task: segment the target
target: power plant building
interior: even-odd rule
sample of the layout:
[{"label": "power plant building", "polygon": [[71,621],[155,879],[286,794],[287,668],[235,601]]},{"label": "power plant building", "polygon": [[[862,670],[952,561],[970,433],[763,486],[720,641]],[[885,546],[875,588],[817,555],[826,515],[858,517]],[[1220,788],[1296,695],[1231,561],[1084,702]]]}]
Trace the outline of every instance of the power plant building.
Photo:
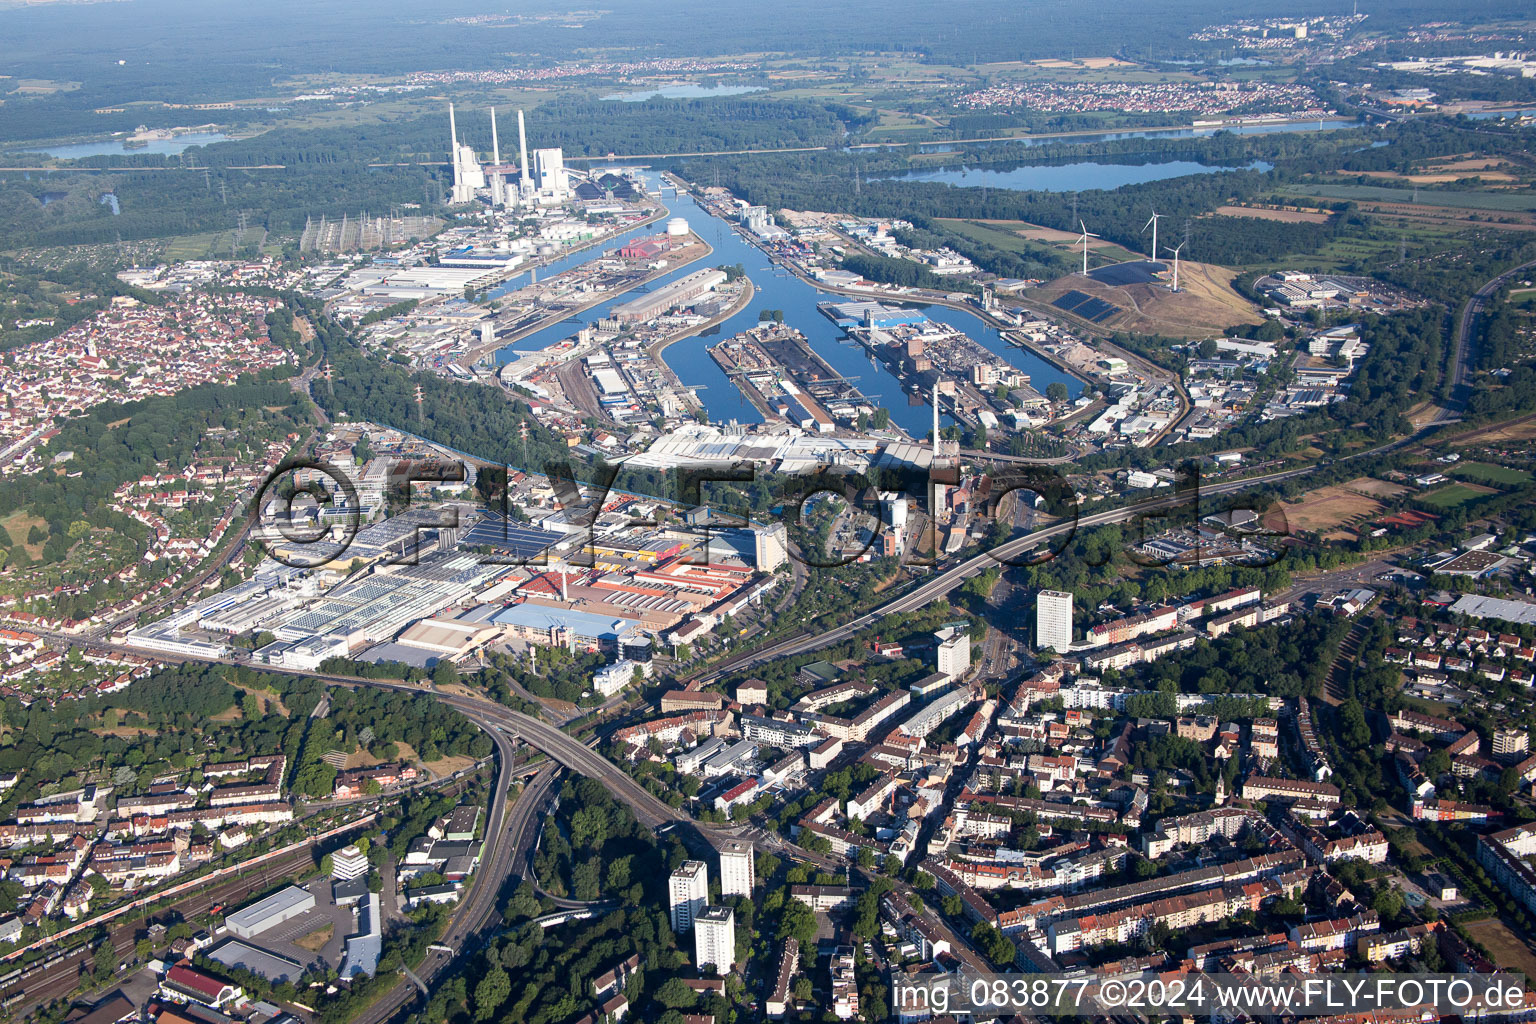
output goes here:
[{"label": "power plant building", "polygon": [[563,151],[558,148],[547,148],[533,151],[533,173],[535,186],[540,195],[559,201],[569,197],[569,189],[563,163]]}]

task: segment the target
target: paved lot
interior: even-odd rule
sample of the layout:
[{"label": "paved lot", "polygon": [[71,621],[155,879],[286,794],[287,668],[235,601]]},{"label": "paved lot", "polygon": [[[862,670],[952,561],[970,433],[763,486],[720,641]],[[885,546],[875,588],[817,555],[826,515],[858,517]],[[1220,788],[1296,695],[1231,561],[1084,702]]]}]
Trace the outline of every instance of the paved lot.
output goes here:
[{"label": "paved lot", "polygon": [[[336,906],[332,900],[330,878],[320,876],[300,886],[315,895],[316,906],[313,910],[289,920],[246,941],[250,944],[310,966],[320,959],[329,967],[339,966],[346,936],[356,931],[356,920],[353,908]],[[298,945],[296,941],[328,924],[333,926],[333,934],[317,954]]]}]

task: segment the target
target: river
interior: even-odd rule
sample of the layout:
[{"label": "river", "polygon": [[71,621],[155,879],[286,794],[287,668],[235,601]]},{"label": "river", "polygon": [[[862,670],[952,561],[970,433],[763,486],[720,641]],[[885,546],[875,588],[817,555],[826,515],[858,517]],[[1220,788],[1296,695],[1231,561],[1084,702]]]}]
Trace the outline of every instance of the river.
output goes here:
[{"label": "river", "polygon": [[[914,437],[924,437],[931,428],[931,410],[925,401],[913,406],[897,378],[852,341],[843,339],[842,332],[816,308],[819,302],[839,299],[770,264],[765,254],[740,236],[725,222],[702,209],[689,194],[667,199],[671,214],[685,217],[694,231],[715,249],[704,261],[677,270],[649,284],[648,291],[705,266],[742,264],[757,291],[746,308],[708,332],[671,344],[663,358],[686,386],[701,388],[698,394],[713,422],[761,423],[762,417],[711,359],[705,349],[717,339],[744,331],[758,322],[758,310],[783,310],[785,323],[803,332],[814,350],[838,373],[857,380],[857,387],[875,404],[889,409],[892,419]],[[1030,376],[1032,385],[1042,393],[1051,382],[1063,382],[1074,397],[1080,392],[1083,383],[1030,352],[1007,344],[996,330],[971,313],[946,307],[926,307],[929,316],[960,329],[997,356]],[[507,362],[520,353],[544,349],[607,316],[609,308],[637,294],[631,292],[613,297],[579,315],[528,336],[499,351],[498,362]],[[571,256],[540,271],[541,278],[593,258],[620,243],[611,241]],[[619,238],[656,233],[656,224]]]}]

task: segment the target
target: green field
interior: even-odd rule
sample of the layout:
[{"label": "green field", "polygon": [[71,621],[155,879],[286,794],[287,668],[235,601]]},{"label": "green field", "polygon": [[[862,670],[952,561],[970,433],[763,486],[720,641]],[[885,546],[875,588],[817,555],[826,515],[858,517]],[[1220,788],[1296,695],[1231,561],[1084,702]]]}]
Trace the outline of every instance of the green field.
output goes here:
[{"label": "green field", "polygon": [[[1007,226],[986,224],[961,219],[939,218],[938,222],[947,228],[974,241],[981,242],[1002,250],[1029,256],[1038,256],[1041,249],[1061,248],[1042,241],[1032,241],[1017,234]],[[1033,227],[1022,222],[1014,222],[1020,227]]]},{"label": "green field", "polygon": [[1420,503],[1439,509],[1448,509],[1468,504],[1486,497],[1489,492],[1459,483],[1453,483],[1422,496],[1418,499]]},{"label": "green field", "polygon": [[1532,482],[1532,474],[1526,470],[1480,462],[1459,464],[1449,472],[1453,475],[1480,483],[1491,485],[1524,485]]},{"label": "green field", "polygon": [[1288,195],[1317,197],[1346,200],[1369,200],[1430,206],[1513,212],[1536,210],[1536,194],[1529,193],[1448,191],[1425,188],[1409,189],[1353,184],[1327,184],[1323,185],[1297,185],[1285,186],[1277,190]]}]

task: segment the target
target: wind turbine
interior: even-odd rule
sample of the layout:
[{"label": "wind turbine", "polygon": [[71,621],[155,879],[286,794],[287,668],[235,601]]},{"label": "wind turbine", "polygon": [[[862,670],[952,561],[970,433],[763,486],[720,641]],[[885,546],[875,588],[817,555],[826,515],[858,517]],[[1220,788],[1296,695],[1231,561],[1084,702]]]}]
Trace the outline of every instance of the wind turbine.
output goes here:
[{"label": "wind turbine", "polygon": [[1144,232],[1149,225],[1152,229],[1152,236],[1151,259],[1152,263],[1156,261],[1155,255],[1158,247],[1157,242],[1157,223],[1161,215],[1153,211],[1149,220],[1143,228]]},{"label": "wind turbine", "polygon": [[1083,247],[1083,266],[1082,273],[1084,277],[1088,276],[1088,267],[1089,239],[1100,237],[1095,234],[1087,232],[1085,224],[1081,219],[1080,221],[1081,235],[1080,240]]},{"label": "wind turbine", "polygon": [[1179,253],[1185,243],[1181,243],[1179,246],[1171,248],[1165,247],[1165,251],[1169,251],[1173,253],[1174,258],[1173,267],[1172,292],[1178,292]]}]

